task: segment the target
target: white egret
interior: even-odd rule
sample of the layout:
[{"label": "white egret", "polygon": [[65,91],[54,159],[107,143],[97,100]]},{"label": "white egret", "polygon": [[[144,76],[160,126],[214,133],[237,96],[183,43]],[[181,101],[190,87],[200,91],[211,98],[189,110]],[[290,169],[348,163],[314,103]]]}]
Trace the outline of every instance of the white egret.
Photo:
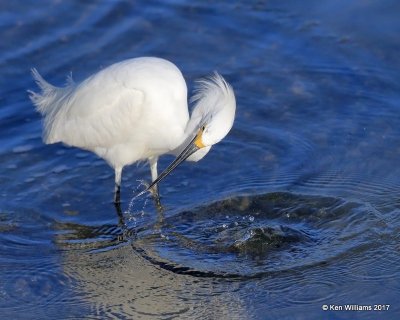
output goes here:
[{"label": "white egret", "polygon": [[[78,84],[74,83],[69,76],[66,87],[55,87],[44,80],[35,68],[31,72],[41,90],[40,94],[30,91],[30,99],[44,118],[43,139],[46,144],[62,142],[68,145],[91,151],[106,161],[115,171],[115,187],[114,202],[119,204],[122,168],[140,160],[149,160],[153,183],[146,190],[153,188],[157,191],[157,183],[167,175],[184,160],[197,161],[203,158],[209,151],[211,147],[225,137],[232,127],[235,115],[236,103],[233,89],[217,72],[210,78],[200,80],[192,101],[196,102],[190,119],[189,118],[186,83],[179,69],[172,63],[164,59],[152,57],[142,57],[127,60],[114,64],[100,71]],[[159,156],[164,154],[176,154],[176,158],[167,169],[158,176],[157,171],[157,163]]]}]

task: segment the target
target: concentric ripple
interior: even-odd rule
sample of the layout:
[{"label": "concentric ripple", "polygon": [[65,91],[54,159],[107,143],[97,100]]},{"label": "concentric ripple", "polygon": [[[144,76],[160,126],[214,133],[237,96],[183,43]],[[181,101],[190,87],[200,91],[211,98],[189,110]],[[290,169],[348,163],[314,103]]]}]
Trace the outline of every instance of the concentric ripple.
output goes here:
[{"label": "concentric ripple", "polygon": [[0,304],[3,318],[11,318],[7,315],[16,313],[29,313],[30,317],[37,318],[44,318],[44,310],[51,312],[61,305],[67,303],[71,303],[76,298],[68,297],[69,287],[73,282],[71,278],[61,273],[56,256],[57,251],[52,242],[54,221],[31,210],[27,209],[22,212],[0,212],[0,271],[4,279],[0,283]]},{"label": "concentric ripple", "polygon": [[271,193],[263,195],[238,197],[220,201],[188,211],[180,212],[165,219],[158,230],[138,232],[131,246],[149,261],[173,272],[189,274],[196,276],[225,277],[256,277],[278,272],[284,272],[330,262],[340,256],[364,250],[378,230],[371,227],[380,219],[366,205],[332,197],[308,196],[286,193]]}]

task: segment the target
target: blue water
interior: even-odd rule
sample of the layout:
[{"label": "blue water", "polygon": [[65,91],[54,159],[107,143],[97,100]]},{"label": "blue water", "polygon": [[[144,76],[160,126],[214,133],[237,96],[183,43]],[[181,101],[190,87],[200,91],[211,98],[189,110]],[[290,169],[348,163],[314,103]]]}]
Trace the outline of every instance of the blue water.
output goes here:
[{"label": "blue water", "polygon": [[[218,3],[199,1],[11,1],[0,4],[0,285],[1,318],[28,319],[351,319],[397,319],[400,312],[400,165],[400,43],[398,39],[400,3],[396,1],[247,1]],[[230,134],[199,163],[182,165],[160,185],[164,211],[157,210],[151,198],[131,201],[141,181],[151,179],[146,163],[131,166],[124,171],[122,194],[122,210],[118,215],[112,203],[113,172],[104,161],[87,152],[61,145],[44,145],[41,140],[41,120],[28,99],[27,89],[37,89],[29,70],[35,66],[52,84],[63,85],[68,74],[78,81],[117,61],[138,56],[158,56],[171,60],[181,69],[191,91],[195,79],[219,71],[234,87],[238,104],[235,124]],[[347,305],[369,306],[373,310],[359,311],[333,310]],[[165,156],[158,165],[163,169],[173,159]]]}]

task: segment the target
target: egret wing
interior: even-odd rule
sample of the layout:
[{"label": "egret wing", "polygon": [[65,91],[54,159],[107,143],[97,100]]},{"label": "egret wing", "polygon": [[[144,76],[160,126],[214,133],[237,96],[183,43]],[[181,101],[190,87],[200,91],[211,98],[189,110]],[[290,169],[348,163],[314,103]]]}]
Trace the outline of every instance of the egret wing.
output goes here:
[{"label": "egret wing", "polygon": [[61,141],[67,144],[87,149],[95,147],[108,147],[125,141],[132,135],[137,123],[140,119],[142,112],[145,94],[142,90],[136,89],[131,83],[128,87],[124,81],[115,77],[111,74],[105,75],[100,72],[94,76],[89,78],[78,85],[71,84],[71,87],[64,89],[69,91],[59,100],[63,107],[59,107],[52,120],[47,125],[47,139],[49,143]]}]

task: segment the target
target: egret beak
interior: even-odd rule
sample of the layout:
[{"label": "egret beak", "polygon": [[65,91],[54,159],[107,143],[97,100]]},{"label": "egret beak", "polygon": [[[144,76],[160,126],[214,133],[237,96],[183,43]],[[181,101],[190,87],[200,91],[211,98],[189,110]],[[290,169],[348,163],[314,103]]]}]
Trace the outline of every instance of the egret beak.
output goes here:
[{"label": "egret beak", "polygon": [[168,167],[143,191],[139,193],[136,197],[138,197],[148,191],[155,185],[163,179],[173,171],[178,165],[184,161],[191,155],[197,151],[205,146],[202,141],[202,134],[204,130],[204,126],[203,128],[201,128],[197,134],[184,149]]}]

